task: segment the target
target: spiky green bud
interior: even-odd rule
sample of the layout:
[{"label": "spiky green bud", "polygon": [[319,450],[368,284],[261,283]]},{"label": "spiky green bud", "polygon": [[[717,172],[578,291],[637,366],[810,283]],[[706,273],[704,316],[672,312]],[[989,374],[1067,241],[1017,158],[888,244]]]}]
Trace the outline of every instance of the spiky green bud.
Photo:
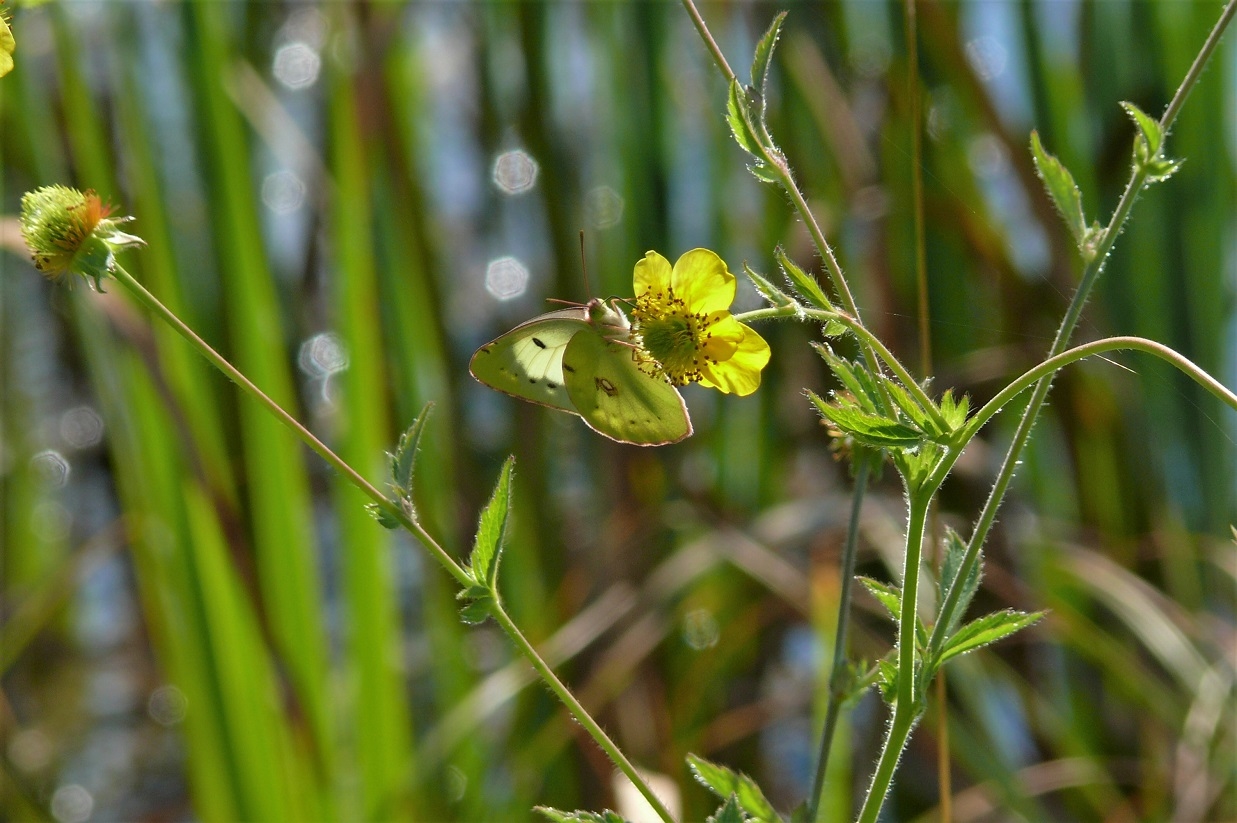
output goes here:
[{"label": "spiky green bud", "polygon": [[55,280],[66,274],[78,274],[93,280],[96,290],[102,291],[100,279],[110,275],[115,264],[114,254],[125,248],[145,244],[141,238],[121,232],[118,225],[133,219],[129,217],[111,218],[112,207],[103,203],[94,191],[82,192],[65,186],[55,185],[28,192],[22,198],[21,221],[22,234],[32,254],[34,265],[46,276]]}]

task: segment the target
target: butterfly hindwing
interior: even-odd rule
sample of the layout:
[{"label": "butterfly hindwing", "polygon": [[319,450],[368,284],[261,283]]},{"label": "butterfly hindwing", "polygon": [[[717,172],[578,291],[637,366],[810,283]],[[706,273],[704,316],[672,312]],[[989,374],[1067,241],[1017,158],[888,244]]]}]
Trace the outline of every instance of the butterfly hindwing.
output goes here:
[{"label": "butterfly hindwing", "polygon": [[582,307],[548,313],[524,323],[477,350],[470,363],[470,373],[481,382],[510,395],[539,404],[570,412],[577,412],[566,390],[562,366],[564,353],[570,341],[580,333],[597,333],[588,319],[588,311]]},{"label": "butterfly hindwing", "polygon": [[641,371],[634,360],[631,348],[604,335],[591,326],[586,330],[574,335],[567,344],[561,362],[568,393],[575,410],[594,430],[616,441],[639,445],[662,445],[681,441],[693,432],[684,401],[675,388],[661,378],[653,377]]}]

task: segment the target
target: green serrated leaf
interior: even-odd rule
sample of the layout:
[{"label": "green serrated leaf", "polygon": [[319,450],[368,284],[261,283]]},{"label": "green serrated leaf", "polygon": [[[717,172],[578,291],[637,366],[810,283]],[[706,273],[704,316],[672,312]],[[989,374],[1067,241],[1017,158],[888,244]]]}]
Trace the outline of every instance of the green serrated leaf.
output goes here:
[{"label": "green serrated leaf", "polygon": [[1049,194],[1078,245],[1081,249],[1086,232],[1086,222],[1082,205],[1081,193],[1068,169],[1055,157],[1044,150],[1037,131],[1031,132],[1031,148],[1036,168]]},{"label": "green serrated leaf", "polygon": [[415,462],[420,440],[434,403],[430,402],[425,405],[409,427],[401,436],[394,451],[390,456],[390,468],[393,488],[401,498],[411,502],[413,487],[413,476],[415,468]]},{"label": "green serrated leaf", "polygon": [[806,302],[819,309],[832,311],[833,307],[815,278],[809,275],[789,258],[783,247],[779,245],[774,249],[775,258],[793,288]]},{"label": "green serrated leaf", "polygon": [[942,416],[952,431],[956,431],[965,425],[969,412],[969,397],[965,394],[955,400],[952,389],[947,389],[942,396],[939,408]]},{"label": "green serrated leaf", "polygon": [[627,821],[618,814],[610,810],[606,810],[600,813],[588,811],[579,811],[567,812],[549,807],[537,806],[532,809],[554,823],[627,823]]},{"label": "green serrated leaf", "polygon": [[[941,566],[939,592],[941,601],[952,586],[959,571],[967,549],[965,541],[951,527],[946,527],[945,540],[945,551]],[[978,588],[981,578],[982,552],[969,571],[962,587],[951,624],[947,629],[952,632],[968,608]]]},{"label": "green serrated leaf", "polygon": [[750,116],[749,102],[746,93],[741,87],[736,79],[730,85],[727,107],[727,122],[736,141],[745,151],[761,160],[760,145],[749,124]]},{"label": "green serrated leaf", "polygon": [[401,524],[397,519],[386,510],[375,503],[368,503],[365,508],[376,521],[386,529],[393,530],[400,528]]},{"label": "green serrated leaf", "polygon": [[943,434],[927,412],[923,408],[915,398],[911,396],[902,384],[890,378],[882,376],[887,393],[894,403],[921,432],[931,435]]},{"label": "green serrated leaf", "polygon": [[765,112],[765,103],[767,95],[767,81],[773,53],[787,12],[783,11],[777,14],[768,29],[758,42],[755,51],[751,71],[751,83],[758,90],[760,97],[760,114],[763,120]]},{"label": "green serrated leaf", "polygon": [[924,441],[921,433],[912,427],[856,408],[827,403],[814,394],[808,394],[820,414],[842,432],[852,437],[858,442],[876,448],[899,449],[911,449],[921,446]]},{"label": "green serrated leaf", "polygon": [[511,493],[511,483],[515,458],[511,456],[505,461],[491,499],[481,514],[469,566],[474,577],[478,582],[491,587],[496,585],[499,558],[505,543]]},{"label": "green serrated leaf", "polygon": [[781,818],[753,779],[719,764],[712,763],[693,754],[687,754],[687,761],[693,774],[699,782],[720,798],[736,797],[739,806],[753,818],[768,823],[777,823]]},{"label": "green serrated leaf", "polygon": [[745,262],[744,267],[745,272],[754,286],[764,299],[772,306],[776,308],[799,307],[797,301],[776,287],[762,275],[756,272]]},{"label": "green serrated leaf", "polygon": [[1004,610],[983,616],[963,626],[944,644],[939,659],[940,663],[1006,637],[1038,621],[1044,616],[1045,612],[1024,613],[1011,610]]},{"label": "green serrated leaf", "polygon": [[901,604],[901,592],[899,588],[865,576],[856,577],[868,590],[887,610],[895,620],[900,616]]},{"label": "green serrated leaf", "polygon": [[747,818],[744,814],[740,806],[736,796],[732,794],[726,800],[720,808],[711,816],[706,819],[706,823],[743,823]]},{"label": "green serrated leaf", "polygon": [[867,392],[867,385],[860,380],[856,372],[863,367],[836,355],[828,345],[813,342],[811,345],[824,360],[831,371],[849,392],[855,397],[856,401],[864,404],[868,408],[873,410],[877,408],[871,403],[871,399]]},{"label": "green serrated leaf", "polygon": [[1136,105],[1127,101],[1123,101],[1119,104],[1135,122],[1145,143],[1148,152],[1147,159],[1158,153],[1162,143],[1163,133],[1157,120],[1144,112]]}]

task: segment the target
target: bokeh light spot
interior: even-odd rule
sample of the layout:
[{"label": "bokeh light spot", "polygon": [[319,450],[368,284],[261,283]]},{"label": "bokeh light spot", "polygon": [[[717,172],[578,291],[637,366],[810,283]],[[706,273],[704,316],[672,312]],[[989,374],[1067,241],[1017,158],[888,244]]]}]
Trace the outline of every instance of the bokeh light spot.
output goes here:
[{"label": "bokeh light spot", "polygon": [[51,813],[59,823],[83,823],[90,818],[93,812],[94,800],[89,791],[77,784],[67,784],[60,787],[54,792],[51,802]]},{"label": "bokeh light spot", "polygon": [[699,651],[716,646],[719,640],[720,632],[718,624],[712,613],[706,609],[696,609],[687,613],[683,619],[683,638],[685,643],[693,649]]},{"label": "bokeh light spot", "polygon": [[304,184],[298,176],[290,171],[282,170],[266,176],[262,183],[261,196],[264,204],[275,214],[288,214],[300,208],[303,203],[306,189]]},{"label": "bokeh light spot", "polygon": [[157,688],[152,692],[147,702],[147,710],[150,717],[162,726],[169,727],[184,721],[188,706],[188,699],[182,690],[172,685],[165,685]]},{"label": "bokeh light spot", "polygon": [[28,728],[13,732],[6,749],[7,755],[16,767],[25,773],[33,773],[42,770],[51,762],[54,752],[52,742],[48,735],[36,728]]},{"label": "bokeh light spot", "polygon": [[1005,48],[992,37],[987,35],[983,35],[974,39],[967,43],[965,50],[968,61],[978,76],[985,81],[998,77],[1004,71],[1007,61],[1007,54]]},{"label": "bokeh light spot", "polygon": [[321,66],[321,59],[317,51],[306,43],[298,41],[286,44],[277,49],[273,59],[272,72],[277,81],[289,89],[296,90],[305,88],[314,84],[317,80]]},{"label": "bokeh light spot", "polygon": [[338,335],[332,332],[324,332],[313,336],[304,342],[300,349],[298,363],[303,372],[314,378],[325,378],[347,369],[350,361],[345,347]]},{"label": "bokeh light spot", "polygon": [[522,194],[534,187],[539,170],[538,164],[528,153],[521,149],[501,153],[495,161],[493,169],[493,181],[500,190],[509,195]]},{"label": "bokeh light spot", "polygon": [[513,299],[523,294],[527,288],[529,277],[529,271],[520,261],[513,257],[506,256],[491,261],[487,267],[485,278],[485,288],[493,297],[504,301]]},{"label": "bokeh light spot", "polygon": [[31,458],[30,465],[35,476],[46,488],[62,488],[67,484],[71,468],[70,464],[64,456],[53,450],[45,450],[38,453]]},{"label": "bokeh light spot", "polygon": [[614,189],[605,185],[592,188],[586,195],[585,206],[587,220],[594,228],[603,229],[615,226],[621,221],[624,207],[624,200]]},{"label": "bokeh light spot", "polygon": [[60,420],[60,435],[66,443],[76,449],[85,449],[96,445],[101,441],[104,427],[102,419],[94,409],[88,406],[81,406],[65,411]]}]

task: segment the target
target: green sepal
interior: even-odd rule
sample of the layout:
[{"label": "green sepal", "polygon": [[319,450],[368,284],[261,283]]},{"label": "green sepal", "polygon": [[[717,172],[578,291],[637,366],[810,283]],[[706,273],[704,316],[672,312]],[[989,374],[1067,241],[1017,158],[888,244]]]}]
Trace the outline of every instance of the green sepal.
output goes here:
[{"label": "green sepal", "polygon": [[767,81],[773,53],[783,24],[788,12],[782,11],[776,15],[768,29],[758,42],[754,54],[751,70],[751,81],[759,96],[760,116],[763,121],[765,115],[767,95]]},{"label": "green sepal", "polygon": [[796,300],[774,285],[762,275],[754,271],[745,261],[744,270],[752,284],[765,300],[774,308],[787,308],[794,307],[797,313],[802,309]]},{"label": "green sepal", "polygon": [[694,777],[703,785],[720,798],[734,797],[739,805],[752,819],[766,823],[779,823],[781,818],[755,781],[747,775],[736,772],[722,765],[713,763],[693,754],[687,754],[687,761]]},{"label": "green sepal", "polygon": [[461,621],[471,625],[478,625],[491,617],[494,604],[492,591],[484,585],[474,584],[458,592],[456,598],[464,603],[460,610]]},{"label": "green sepal", "polygon": [[937,660],[937,666],[952,658],[997,641],[1039,621],[1047,612],[1024,613],[1008,609],[983,616],[963,626],[945,643]]},{"label": "green sepal", "polygon": [[600,813],[588,811],[581,811],[567,812],[549,807],[536,806],[533,810],[554,823],[628,823],[625,819],[618,814],[608,809]]},{"label": "green sepal", "polygon": [[490,587],[495,587],[500,556],[505,543],[511,494],[511,483],[514,465],[514,456],[509,456],[503,466],[493,494],[480,516],[473,549],[470,555],[468,570],[478,583]]},{"label": "green sepal", "polygon": [[828,320],[825,324],[822,330],[822,335],[827,338],[836,338],[841,337],[851,330],[846,325],[837,320]]},{"label": "green sepal", "polygon": [[749,819],[744,813],[738,802],[738,798],[733,793],[726,800],[720,808],[711,816],[706,819],[706,823],[742,823]]},{"label": "green sepal", "polygon": [[1031,134],[1031,147],[1036,169],[1044,183],[1046,189],[1065,222],[1081,252],[1087,233],[1087,227],[1082,205],[1081,193],[1071,174],[1059,159],[1045,151],[1039,137],[1038,132],[1033,130]]},{"label": "green sepal", "polygon": [[783,247],[779,244],[774,251],[775,258],[792,287],[806,302],[819,309],[829,311],[834,311],[833,307],[825,293],[815,279],[809,275],[789,258]]}]

